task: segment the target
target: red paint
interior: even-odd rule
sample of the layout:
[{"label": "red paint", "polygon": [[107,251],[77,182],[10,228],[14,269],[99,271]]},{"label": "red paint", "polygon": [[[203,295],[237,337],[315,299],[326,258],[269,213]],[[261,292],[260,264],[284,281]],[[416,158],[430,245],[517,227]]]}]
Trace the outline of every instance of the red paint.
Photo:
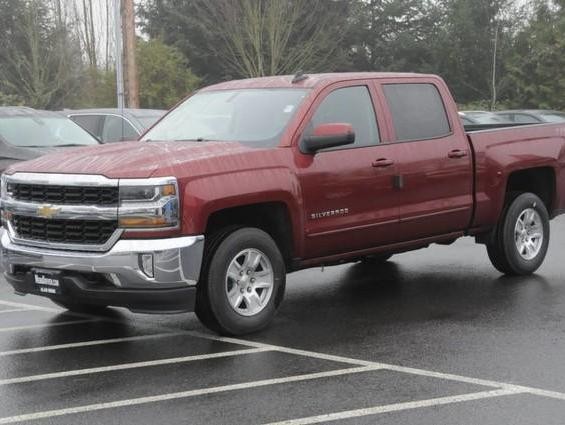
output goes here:
[{"label": "red paint", "polygon": [[315,128],[312,135],[315,136],[342,136],[340,135],[346,136],[349,134],[354,133],[353,129],[351,125],[346,123],[332,123],[330,124],[323,124]]},{"label": "red paint", "polygon": [[[372,252],[411,249],[436,241],[454,238],[477,229],[487,230],[495,225],[502,210],[508,177],[512,172],[537,167],[551,167],[557,176],[553,216],[565,210],[565,126],[560,124],[512,128],[466,134],[458,118],[456,106],[444,82],[436,76],[408,74],[346,73],[314,75],[296,84],[290,82],[293,77],[271,77],[222,83],[202,90],[277,87],[300,87],[312,89],[282,136],[278,148],[254,149],[235,143],[203,142],[176,142],[124,143],[79,149],[50,155],[12,167],[9,171],[100,174],[113,178],[144,178],[152,176],[177,176],[182,197],[182,234],[205,234],[208,218],[212,213],[227,208],[266,202],[277,202],[286,205],[292,222],[294,250],[293,254],[304,266],[343,259]],[[369,89],[377,116],[381,145],[368,147],[321,152],[315,155],[301,153],[298,144],[311,116],[324,97],[335,89],[362,84]],[[443,98],[452,130],[451,134],[438,139],[396,143],[392,118],[382,92],[382,83],[434,83]],[[317,129],[321,135],[342,132],[346,126],[337,123]],[[402,176],[402,187],[397,186],[396,176]],[[329,213],[322,218],[311,218],[318,213]]]}]

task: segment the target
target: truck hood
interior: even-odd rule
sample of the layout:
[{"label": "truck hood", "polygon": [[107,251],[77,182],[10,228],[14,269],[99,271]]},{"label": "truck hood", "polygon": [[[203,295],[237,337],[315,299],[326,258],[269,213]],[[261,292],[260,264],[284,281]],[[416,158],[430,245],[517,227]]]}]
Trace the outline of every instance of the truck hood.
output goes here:
[{"label": "truck hood", "polygon": [[245,152],[252,149],[239,143],[233,142],[119,142],[119,143],[74,149],[49,154],[33,160],[13,165],[8,169],[7,173],[24,172],[41,173],[76,174],[92,174],[101,175],[111,178],[146,178],[156,175],[174,175],[176,167],[185,165],[193,161]]}]

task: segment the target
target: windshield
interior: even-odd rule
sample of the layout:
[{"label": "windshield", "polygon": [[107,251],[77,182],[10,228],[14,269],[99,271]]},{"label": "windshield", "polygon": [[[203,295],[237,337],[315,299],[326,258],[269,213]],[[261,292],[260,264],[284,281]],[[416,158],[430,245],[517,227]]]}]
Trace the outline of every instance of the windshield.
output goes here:
[{"label": "windshield", "polygon": [[153,116],[138,116],[134,117],[140,122],[144,129],[146,129],[150,127],[157,121],[158,121],[161,116],[160,115],[157,115]]},{"label": "windshield", "polygon": [[565,114],[555,113],[551,113],[553,114],[542,114],[542,116],[546,122],[555,123],[565,122]]},{"label": "windshield", "polygon": [[192,96],[172,111],[144,136],[143,140],[167,140],[184,141],[191,140],[204,141],[208,140],[219,141],[236,141],[255,146],[277,146],[279,138],[289,121],[308,92],[303,89],[241,89],[204,92]]},{"label": "windshield", "polygon": [[69,119],[65,117],[42,115],[30,116],[20,116],[0,117],[0,137],[11,144],[20,147],[43,147],[97,145],[98,141],[91,135]]}]

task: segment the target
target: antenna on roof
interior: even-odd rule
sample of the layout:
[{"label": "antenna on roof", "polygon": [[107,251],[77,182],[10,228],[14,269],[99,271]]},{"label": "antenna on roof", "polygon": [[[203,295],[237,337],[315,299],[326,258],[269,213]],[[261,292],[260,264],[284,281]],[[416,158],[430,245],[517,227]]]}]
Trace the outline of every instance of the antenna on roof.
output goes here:
[{"label": "antenna on roof", "polygon": [[308,75],[304,74],[302,70],[299,70],[294,76],[291,82],[293,84],[303,81],[309,78]]}]

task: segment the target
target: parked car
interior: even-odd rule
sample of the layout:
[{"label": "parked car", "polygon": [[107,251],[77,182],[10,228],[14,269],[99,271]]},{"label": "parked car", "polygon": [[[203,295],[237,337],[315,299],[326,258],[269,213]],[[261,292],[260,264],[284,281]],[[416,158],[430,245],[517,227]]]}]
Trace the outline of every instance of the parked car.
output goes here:
[{"label": "parked car", "polygon": [[279,76],[227,82],[205,88],[178,105],[137,142],[75,150],[12,166],[2,178],[2,209],[7,229],[0,237],[5,277],[18,293],[42,295],[73,311],[87,311],[95,306],[122,306],[138,312],[195,312],[205,325],[222,334],[240,335],[264,328],[272,320],[284,295],[286,274],[297,269],[357,261],[380,263],[396,253],[423,248],[433,243],[448,244],[465,235],[485,245],[493,266],[508,275],[529,275],[539,268],[547,253],[551,219],[565,212],[565,123],[466,132],[445,82],[437,76],[412,74],[346,73],[289,77]]},{"label": "parked car", "polygon": [[511,110],[507,111],[500,111],[495,114],[511,122],[526,124],[549,123],[565,123],[565,114],[564,112],[549,110]]},{"label": "parked car", "polygon": [[95,136],[104,143],[110,143],[127,140],[137,140],[139,136],[149,128],[163,116],[166,112],[165,110],[143,109],[84,109],[82,110],[65,110],[64,113],[71,119]]},{"label": "parked car", "polygon": [[512,123],[509,120],[492,112],[486,111],[460,111],[461,118],[466,125],[496,124],[501,124]]},{"label": "parked car", "polygon": [[21,161],[30,160],[65,147],[92,145],[100,144],[92,135],[67,118],[57,113],[32,109],[24,107],[0,107],[0,172],[4,171],[9,165]]}]

